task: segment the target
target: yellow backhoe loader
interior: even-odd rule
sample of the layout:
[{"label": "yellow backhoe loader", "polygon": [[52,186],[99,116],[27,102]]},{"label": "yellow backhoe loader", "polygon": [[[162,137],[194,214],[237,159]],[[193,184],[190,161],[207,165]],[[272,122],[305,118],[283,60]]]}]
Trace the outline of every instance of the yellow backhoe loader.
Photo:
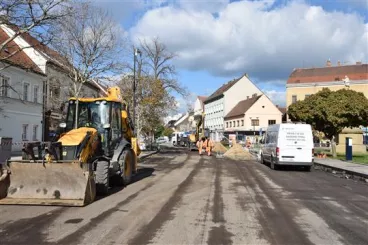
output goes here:
[{"label": "yellow backhoe loader", "polygon": [[[0,165],[0,204],[60,205],[65,206],[84,206],[94,201],[97,194],[106,195],[110,186],[115,185],[125,185],[131,182],[132,177],[137,171],[137,157],[140,153],[137,140],[134,135],[133,128],[128,112],[127,104],[121,98],[120,88],[112,87],[105,91],[107,97],[97,98],[70,98],[68,104],[66,122],[60,123],[63,132],[57,142],[44,142],[30,143],[24,146],[22,160],[16,161],[7,160],[6,164]],[[34,147],[38,148],[38,157],[34,152]]]},{"label": "yellow backhoe loader", "polygon": [[190,121],[194,121],[196,125],[196,128],[195,132],[191,133],[189,136],[189,144],[188,144],[190,152],[192,150],[198,150],[198,148],[196,145],[197,141],[198,141],[203,137],[209,137],[209,131],[206,127],[205,129],[204,121],[205,115],[203,112],[201,115],[195,115],[193,119]]}]

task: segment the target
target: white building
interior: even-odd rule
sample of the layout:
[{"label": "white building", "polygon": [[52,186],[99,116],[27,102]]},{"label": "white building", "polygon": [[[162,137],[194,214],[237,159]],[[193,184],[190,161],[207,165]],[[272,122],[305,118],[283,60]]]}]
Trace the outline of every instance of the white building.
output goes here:
[{"label": "white building", "polygon": [[[72,95],[73,81],[67,76],[68,72],[66,69],[67,65],[65,65],[67,61],[57,52],[39,42],[38,40],[27,33],[25,33],[14,39],[14,43],[20,47],[25,55],[31,60],[46,77],[45,82],[45,89],[41,85],[40,89],[43,89],[45,93],[45,124],[43,125],[45,132],[45,140],[48,140],[48,134],[49,130],[55,130],[61,119],[61,112],[62,114],[61,105]],[[81,96],[96,97],[101,96],[101,91],[98,85],[94,80],[83,85],[81,93]],[[13,29],[5,25],[1,25],[1,30],[9,37],[14,35],[15,33]]]},{"label": "white building", "polygon": [[205,96],[197,96],[197,98],[194,105],[194,115],[198,115],[202,114],[203,111],[204,113],[204,101],[208,98]]},{"label": "white building", "polygon": [[[10,137],[14,143],[12,147],[12,151],[21,151],[22,144],[16,144],[17,142],[41,140],[42,134],[42,110],[43,98],[42,94],[43,84],[46,79],[45,75],[39,67],[28,57],[24,51],[21,51],[0,64],[0,137]],[[2,56],[14,52],[17,46],[14,42],[10,42],[5,52]],[[5,33],[0,27],[0,43],[9,37]]]},{"label": "white building", "polygon": [[211,133],[211,138],[217,141],[221,140],[224,135],[225,127],[224,122],[224,118],[237,103],[252,96],[254,93],[259,95],[263,94],[261,90],[256,87],[248,78],[246,74],[245,74],[237,79],[230,81],[222,86],[212,94],[204,101],[205,119],[205,128],[209,129]]},{"label": "white building", "polygon": [[238,139],[244,140],[245,136],[252,136],[259,135],[260,130],[265,131],[269,125],[281,123],[283,114],[279,108],[273,104],[273,102],[264,94],[259,95],[255,94],[252,96],[245,100],[240,101],[224,118],[225,124],[225,132],[231,134],[235,134],[239,136]]}]

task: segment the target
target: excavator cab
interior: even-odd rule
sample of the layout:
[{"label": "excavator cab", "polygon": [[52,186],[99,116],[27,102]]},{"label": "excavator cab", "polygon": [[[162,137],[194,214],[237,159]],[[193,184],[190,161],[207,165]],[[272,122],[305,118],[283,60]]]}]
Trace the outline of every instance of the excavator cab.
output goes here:
[{"label": "excavator cab", "polygon": [[9,161],[0,167],[0,204],[31,204],[73,206],[83,206],[94,201],[97,194],[106,195],[111,185],[128,185],[137,170],[137,157],[140,153],[137,140],[134,136],[133,129],[127,108],[127,104],[121,100],[120,89],[116,87],[108,88],[107,97],[95,98],[70,98],[67,107],[66,121],[60,124],[62,131],[57,142],[39,142],[38,146],[43,144],[44,149],[41,153],[40,149],[36,158],[31,145],[25,146],[23,160]]}]

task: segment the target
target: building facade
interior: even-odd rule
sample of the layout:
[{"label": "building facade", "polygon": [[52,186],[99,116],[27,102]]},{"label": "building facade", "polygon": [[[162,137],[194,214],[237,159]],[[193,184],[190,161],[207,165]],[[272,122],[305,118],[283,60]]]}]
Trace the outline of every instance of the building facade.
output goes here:
[{"label": "building facade", "polygon": [[245,99],[250,98],[254,93],[259,95],[263,94],[249,79],[245,73],[244,75],[237,79],[230,81],[219,88],[204,101],[205,121],[205,128],[209,128],[211,138],[216,141],[220,141],[224,136],[225,129],[224,118],[236,104]]},{"label": "building facade", "polygon": [[333,91],[349,87],[349,88],[358,92],[363,92],[368,99],[368,64],[362,64],[358,62],[354,65],[342,65],[338,63],[336,66],[332,66],[331,62],[327,61],[326,67],[316,68],[296,69],[292,72],[287,81],[286,88],[286,100],[287,108],[293,103],[299,100],[303,100],[310,95],[318,92],[324,88],[328,88]]},{"label": "building facade", "polygon": [[278,107],[273,104],[273,103],[266,95],[262,94],[261,95],[253,94],[250,98],[241,101],[226,115],[224,119],[225,125],[225,134],[236,134],[238,139],[245,139],[245,136],[254,136],[259,135],[261,131],[264,132],[270,124],[271,125],[281,123],[283,114]]},{"label": "building facade", "polygon": [[[360,92],[362,92],[368,99],[368,64],[363,64],[360,62],[356,62],[356,64],[350,65],[342,65],[338,62],[335,66],[329,61],[327,61],[326,66],[318,68],[296,69],[292,72],[287,81],[286,88],[286,96],[287,108],[296,101],[303,100],[310,95],[318,92],[324,88],[328,88],[333,91],[335,91],[346,88]],[[368,133],[363,127],[362,129],[363,137],[363,141],[367,141]],[[337,141],[339,141],[340,137],[337,137]],[[367,126],[366,124],[361,126]],[[339,148],[343,148],[343,145]]]},{"label": "building facade", "polygon": [[[42,123],[43,85],[46,77],[36,64],[29,58],[25,52],[21,50],[11,57],[8,56],[19,48],[13,40],[7,46],[0,55],[2,59],[0,63],[0,137],[11,137],[13,142],[12,151],[20,151],[22,147],[21,142],[26,141],[32,141],[41,140],[42,136]],[[0,28],[0,42],[4,42],[8,37],[5,31]]]},{"label": "building facade", "polygon": [[[47,46],[42,44],[38,40],[27,33],[25,33],[20,36],[16,37],[13,42],[13,46],[17,46],[22,49],[22,54],[32,61],[32,62],[45,77],[43,85],[39,88],[44,101],[44,110],[40,112],[45,114],[45,122],[40,130],[44,130],[44,140],[49,140],[49,132],[55,130],[62,119],[62,105],[67,101],[69,97],[73,96],[73,81],[68,77],[67,62],[61,55]],[[101,91],[98,85],[95,81],[91,81],[83,84],[80,96],[97,97],[102,95]],[[5,25],[1,25],[2,34],[10,37],[15,34],[14,30],[10,27]]]},{"label": "building facade", "polygon": [[197,98],[194,104],[194,110],[193,108],[194,114],[195,115],[201,115],[204,111],[204,101],[208,98],[205,96],[197,96]]}]

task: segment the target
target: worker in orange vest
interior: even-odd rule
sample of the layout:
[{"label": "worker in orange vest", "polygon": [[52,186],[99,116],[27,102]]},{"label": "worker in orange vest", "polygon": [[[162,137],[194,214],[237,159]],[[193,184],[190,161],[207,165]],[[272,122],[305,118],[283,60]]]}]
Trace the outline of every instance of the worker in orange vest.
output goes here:
[{"label": "worker in orange vest", "polygon": [[212,149],[214,146],[213,142],[210,138],[206,137],[205,138],[205,145],[204,143],[206,150],[206,151],[209,157],[210,155],[211,157],[211,153]]},{"label": "worker in orange vest", "polygon": [[198,149],[199,153],[199,155],[202,155],[203,148],[205,147],[205,137],[202,137],[197,143],[196,145]]}]

